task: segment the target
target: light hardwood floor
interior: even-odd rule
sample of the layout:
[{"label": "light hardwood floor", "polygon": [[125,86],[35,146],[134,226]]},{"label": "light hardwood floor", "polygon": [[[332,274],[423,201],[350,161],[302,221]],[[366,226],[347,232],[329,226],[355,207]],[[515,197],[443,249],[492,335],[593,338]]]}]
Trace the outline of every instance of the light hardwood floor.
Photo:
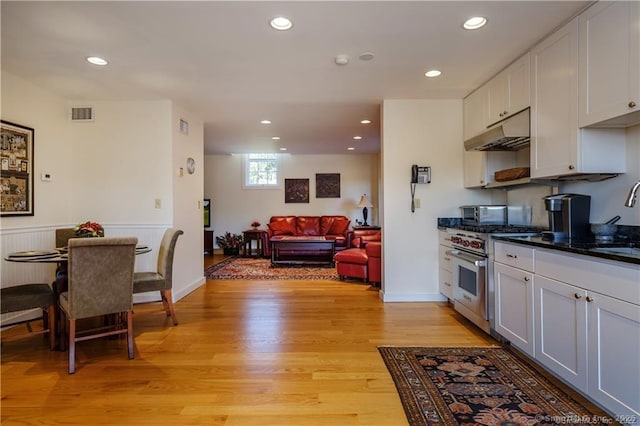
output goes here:
[{"label": "light hardwood floor", "polygon": [[[160,304],[136,305],[134,317],[135,360],[127,360],[125,340],[101,339],[77,343],[77,373],[67,375],[67,352],[49,352],[42,335],[2,343],[1,375],[1,425],[31,424],[98,425],[346,425],[407,425],[406,418],[393,383],[377,350],[380,345],[411,346],[485,346],[497,343],[466,321],[445,303],[381,303],[377,291],[364,283],[331,281],[207,281],[206,285],[179,301],[176,310],[180,324],[175,328],[160,311]],[[212,263],[215,257],[205,257],[205,265]],[[3,334],[3,341],[12,334],[11,330]]]}]

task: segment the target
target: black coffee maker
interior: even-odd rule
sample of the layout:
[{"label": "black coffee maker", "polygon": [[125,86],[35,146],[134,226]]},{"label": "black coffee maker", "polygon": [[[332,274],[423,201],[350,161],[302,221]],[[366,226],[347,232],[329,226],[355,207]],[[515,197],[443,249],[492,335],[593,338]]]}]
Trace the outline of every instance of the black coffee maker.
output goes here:
[{"label": "black coffee maker", "polygon": [[549,231],[543,232],[542,238],[550,240],[587,240],[590,236],[590,205],[591,197],[587,195],[575,194],[558,194],[544,197],[543,198],[549,219]]}]

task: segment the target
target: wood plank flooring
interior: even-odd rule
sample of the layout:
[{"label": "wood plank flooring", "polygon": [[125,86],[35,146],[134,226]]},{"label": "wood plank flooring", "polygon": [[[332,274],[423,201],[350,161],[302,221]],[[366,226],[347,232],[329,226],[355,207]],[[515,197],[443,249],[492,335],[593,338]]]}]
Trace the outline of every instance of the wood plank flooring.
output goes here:
[{"label": "wood plank flooring", "polygon": [[[67,375],[67,352],[50,352],[41,334],[15,341],[5,341],[15,330],[3,333],[1,368],[1,425],[45,424],[50,425],[223,425],[227,426],[286,425],[406,425],[406,419],[393,383],[377,350],[378,345],[417,346],[483,346],[497,343],[456,313],[445,303],[381,303],[378,291],[363,283],[347,281],[207,281],[206,285],[179,301],[176,310],[180,324],[175,328],[162,312],[160,304],[136,305],[134,317],[135,360],[127,360],[125,339],[100,339],[77,343],[77,373]],[[205,256],[205,266],[217,260],[217,256]]]}]

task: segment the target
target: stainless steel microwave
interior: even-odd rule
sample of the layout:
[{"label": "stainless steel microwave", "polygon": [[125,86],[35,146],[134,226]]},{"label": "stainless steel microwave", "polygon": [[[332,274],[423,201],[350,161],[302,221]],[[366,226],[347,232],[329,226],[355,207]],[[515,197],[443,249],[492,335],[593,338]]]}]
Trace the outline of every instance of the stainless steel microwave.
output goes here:
[{"label": "stainless steel microwave", "polygon": [[473,225],[477,226],[486,225],[507,225],[507,205],[467,205],[465,206],[461,206],[462,219],[462,223],[466,225]]}]

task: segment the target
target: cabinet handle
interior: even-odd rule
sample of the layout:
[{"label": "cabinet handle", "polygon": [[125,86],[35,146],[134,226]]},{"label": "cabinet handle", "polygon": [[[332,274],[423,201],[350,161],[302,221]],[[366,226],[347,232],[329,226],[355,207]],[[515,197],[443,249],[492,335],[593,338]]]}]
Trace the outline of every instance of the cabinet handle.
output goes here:
[{"label": "cabinet handle", "polygon": [[631,100],[628,104],[629,108],[635,108],[636,106],[636,102],[632,101]]},{"label": "cabinet handle", "polygon": [[530,280],[528,276],[525,276],[524,279],[525,282],[528,282]]},{"label": "cabinet handle", "polygon": [[576,293],[574,293],[574,298],[577,299],[581,299],[582,296],[580,294]]},{"label": "cabinet handle", "polygon": [[451,287],[451,284],[447,282],[443,282],[445,286]]},{"label": "cabinet handle", "polygon": [[517,259],[517,255],[508,254],[507,252],[506,256],[510,258]]},{"label": "cabinet handle", "polygon": [[588,296],[586,298],[587,303],[588,302],[592,302],[594,299],[592,297]]},{"label": "cabinet handle", "polygon": [[508,111],[505,110],[502,114],[503,116],[507,116],[508,115]]},{"label": "cabinet handle", "polygon": [[446,261],[450,261],[452,259],[448,257],[444,257],[445,262]]},{"label": "cabinet handle", "polygon": [[568,168],[569,170],[573,170],[575,168],[574,165],[569,165]]}]

